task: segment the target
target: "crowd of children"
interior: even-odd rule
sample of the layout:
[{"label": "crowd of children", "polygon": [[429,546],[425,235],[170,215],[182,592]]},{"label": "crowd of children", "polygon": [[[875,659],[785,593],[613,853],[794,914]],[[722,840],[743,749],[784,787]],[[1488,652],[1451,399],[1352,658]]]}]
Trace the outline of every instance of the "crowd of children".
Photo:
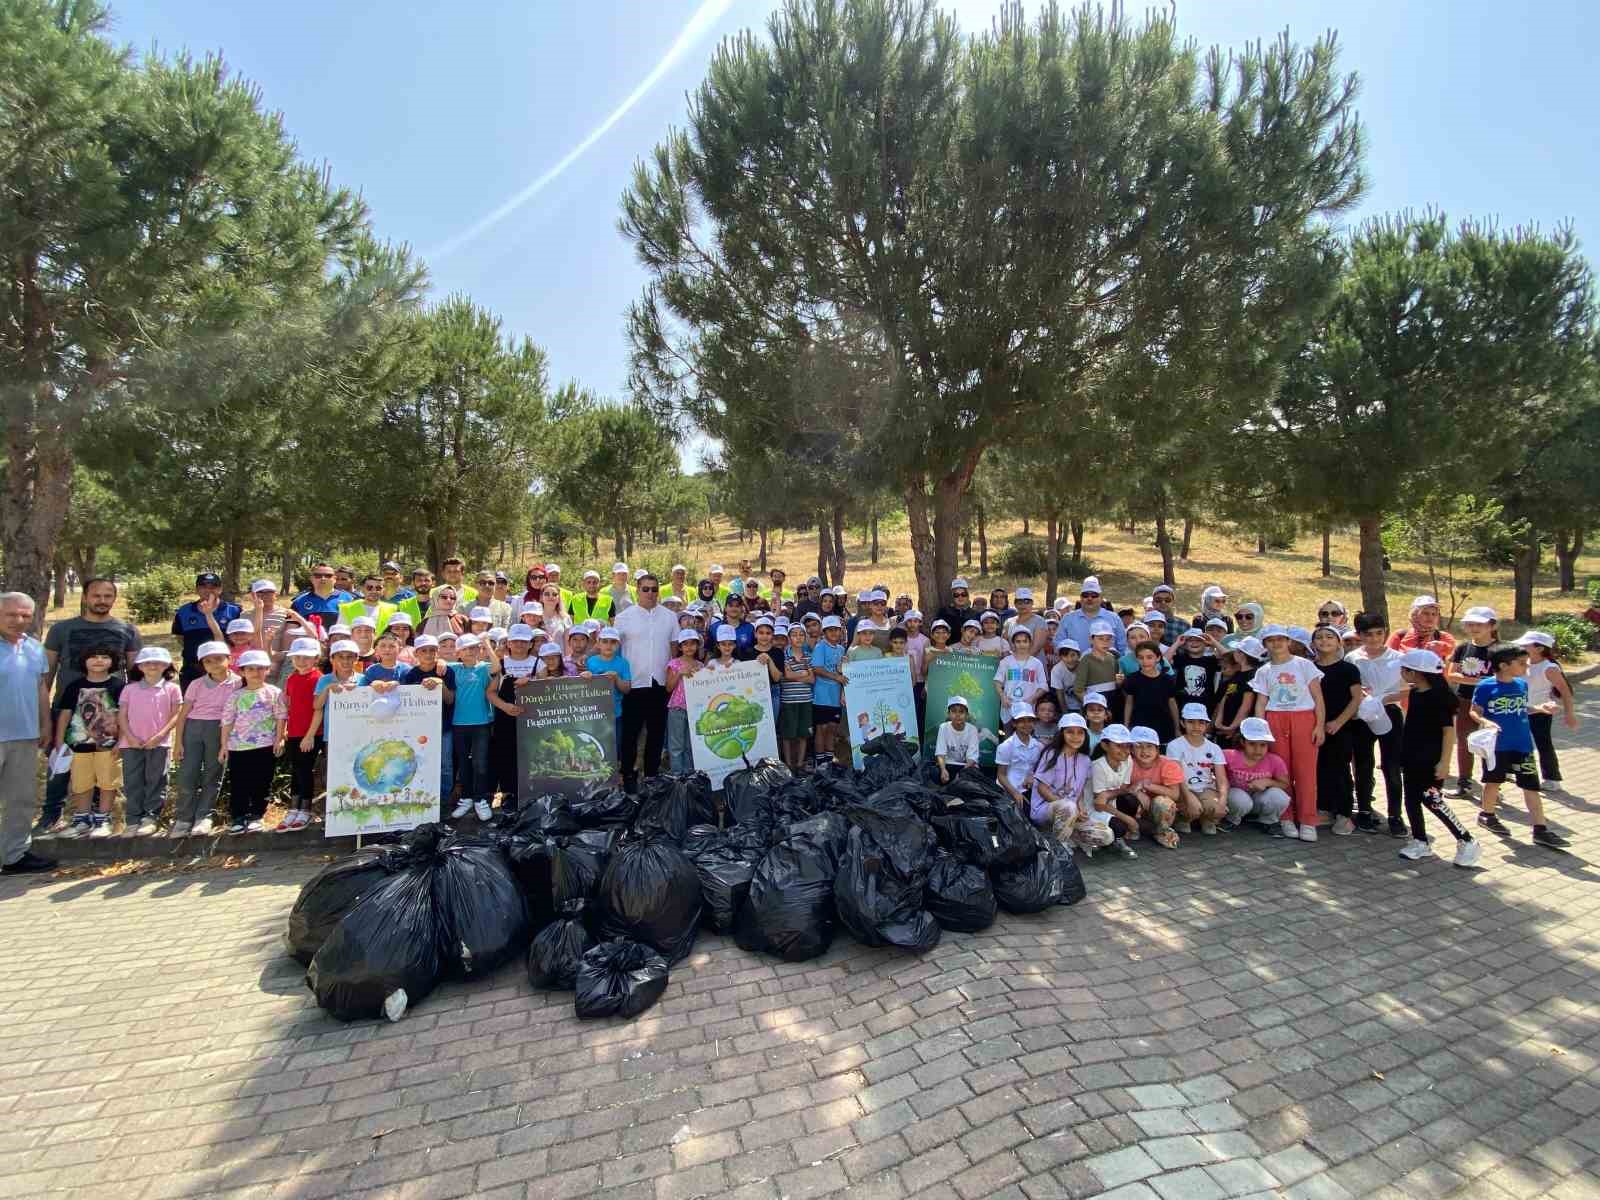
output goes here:
[{"label": "crowd of children", "polygon": [[[993,590],[980,610],[962,578],[934,620],[880,586],[851,595],[814,577],[789,592],[778,569],[766,585],[744,571],[725,581],[717,565],[694,585],[680,564],[658,588],[678,624],[667,664],[665,762],[674,773],[692,769],[684,680],[752,660],[768,670],[782,758],[797,773],[850,750],[841,728],[847,661],[905,656],[921,710],[930,665],[950,650],[992,655],[1002,730],[979,729],[966,696],[922,718],[937,730],[928,749],[941,781],[980,766],[991,743],[998,782],[1033,822],[1063,845],[1133,856],[1142,835],[1170,850],[1183,835],[1228,833],[1251,821],[1275,836],[1314,843],[1324,822],[1334,836],[1388,831],[1411,861],[1432,856],[1425,814],[1432,814],[1455,837],[1457,865],[1477,863],[1481,847],[1444,802],[1474,796],[1474,765],[1483,762],[1478,829],[1509,835],[1497,813],[1502,783],[1520,787],[1538,845],[1567,844],[1545,821],[1540,792],[1561,787],[1552,722],[1576,726],[1571,690],[1555,659],[1553,638],[1536,630],[1504,643],[1492,609],[1469,608],[1453,638],[1433,596],[1413,600],[1406,629],[1390,631],[1380,617],[1324,600],[1312,628],[1268,624],[1259,604],[1229,608],[1222,588],[1208,587],[1192,622],[1175,614],[1173,589],[1159,585],[1138,609],[1109,607],[1095,578],[1084,580],[1078,598],[1037,611],[1031,589]],[[252,584],[253,616],[211,595],[181,611],[183,687],[169,651],[150,646],[125,665],[114,652],[92,647],[55,705],[54,744],[70,748],[73,809],[51,833],[59,837],[110,836],[108,795],[125,790],[126,834],[156,834],[166,802],[169,763],[177,765],[170,837],[262,831],[279,759],[288,758],[288,809],[275,829],[298,830],[316,819],[318,758],[326,742],[331,689],[444,688],[443,794],[454,798],[449,817],[491,819],[495,798],[515,806],[518,693],[540,678],[607,678],[615,693],[619,731],[632,674],[613,621],[637,600],[626,564],[615,564],[609,588],[593,570],[568,592],[554,563],[528,570],[518,596],[503,573],[479,572],[474,589],[452,558],[439,588],[423,570],[405,587],[395,563],[364,580],[356,598],[353,571],[317,565],[313,588],[280,609],[270,580]],[[1374,807],[1380,774],[1387,804],[1382,818]],[[227,823],[215,817],[225,778]]]}]

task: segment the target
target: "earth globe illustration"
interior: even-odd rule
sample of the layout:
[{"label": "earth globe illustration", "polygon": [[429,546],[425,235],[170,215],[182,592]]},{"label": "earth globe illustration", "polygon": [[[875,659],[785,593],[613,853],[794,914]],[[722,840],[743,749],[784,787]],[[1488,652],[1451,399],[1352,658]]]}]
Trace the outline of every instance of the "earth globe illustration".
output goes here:
[{"label": "earth globe illustration", "polygon": [[388,793],[398,791],[412,781],[417,769],[417,756],[412,747],[402,740],[391,738],[376,740],[362,747],[355,755],[353,772],[356,783],[364,791],[372,793]]},{"label": "earth globe illustration", "polygon": [[756,739],[757,725],[763,714],[762,706],[744,698],[726,692],[712,698],[696,723],[696,729],[702,736],[708,749],[719,757],[731,760],[739,758],[753,747]]}]

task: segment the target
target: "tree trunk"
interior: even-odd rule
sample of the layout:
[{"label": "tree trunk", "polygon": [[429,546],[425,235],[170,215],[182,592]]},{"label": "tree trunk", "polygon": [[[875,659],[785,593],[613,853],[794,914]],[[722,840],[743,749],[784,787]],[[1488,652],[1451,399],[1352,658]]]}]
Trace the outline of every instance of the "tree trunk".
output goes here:
[{"label": "tree trunk", "polygon": [[1155,512],[1155,543],[1160,552],[1162,561],[1163,582],[1170,587],[1175,587],[1174,559],[1172,542],[1167,528],[1165,502],[1157,504]]},{"label": "tree trunk", "polygon": [[879,517],[875,511],[870,520],[870,541],[869,560],[871,564],[876,565],[879,561],[880,554],[879,541]]},{"label": "tree trunk", "polygon": [[832,585],[831,570],[831,535],[826,518],[821,518],[818,525],[818,544],[817,573],[824,587]]},{"label": "tree trunk", "polygon": [[626,554],[621,558],[632,558],[635,552],[636,538],[637,531],[630,527],[626,532]]},{"label": "tree trunk", "polygon": [[65,550],[59,546],[52,558],[52,607],[58,609],[64,607],[66,603],[68,560]]},{"label": "tree trunk", "polygon": [[1328,525],[1324,524],[1322,531],[1321,574],[1325,579],[1331,575],[1331,529]]},{"label": "tree trunk", "polygon": [[1082,562],[1085,531],[1085,523],[1080,520],[1073,520],[1070,525],[1073,542],[1073,559],[1077,562]]},{"label": "tree trunk", "polygon": [[[934,535],[925,488],[920,480],[905,488],[904,497],[907,510],[914,569],[917,581],[918,607],[925,612],[935,612],[939,606],[941,593],[936,568],[934,548]],[[983,539],[981,507],[979,513],[979,537]]]},{"label": "tree trunk", "polygon": [[986,526],[986,516],[984,508],[981,504],[977,511],[977,530],[980,556],[979,563],[979,575],[986,577],[989,573],[989,553]]},{"label": "tree trunk", "polygon": [[597,534],[591,534],[590,540],[592,557],[599,559],[598,538]]},{"label": "tree trunk", "polygon": [[759,530],[759,571],[764,575],[768,570],[768,551],[769,527],[763,523]]},{"label": "tree trunk", "polygon": [[624,560],[626,556],[626,546],[624,533],[620,526],[614,529],[613,534],[615,557],[618,560]]},{"label": "tree trunk", "polygon": [[1057,595],[1059,576],[1059,566],[1058,559],[1060,540],[1060,522],[1054,515],[1047,519],[1047,539],[1045,577],[1046,585],[1045,606],[1053,606]]},{"label": "tree trunk", "polygon": [[1384,552],[1381,540],[1381,518],[1377,513],[1362,517],[1359,523],[1359,575],[1362,597],[1362,609],[1367,612],[1378,614],[1387,626],[1388,622],[1386,583],[1383,564]]},{"label": "tree trunk", "polygon": [[1030,521],[1028,516],[1024,515],[1022,519],[1022,528],[1021,532],[1023,536],[1030,536]]},{"label": "tree trunk", "polygon": [[962,562],[968,569],[972,565],[973,543],[973,523],[970,519],[963,523],[963,543]]},{"label": "tree trunk", "polygon": [[26,593],[35,600],[32,633],[42,635],[49,597],[50,565],[72,494],[73,455],[63,440],[47,436],[41,439],[34,418],[34,405],[27,399],[8,400],[6,491],[0,514],[0,557],[4,563],[7,589]]},{"label": "tree trunk", "polygon": [[847,559],[844,540],[846,513],[843,505],[833,507],[832,518],[832,537],[835,574],[835,584],[842,585],[845,581],[847,566]]},{"label": "tree trunk", "polygon": [[1184,520],[1181,545],[1179,556],[1181,560],[1187,561],[1190,555],[1194,522],[1192,517],[1186,516]]},{"label": "tree trunk", "polygon": [[1265,555],[1267,552],[1267,543],[1265,535],[1258,533],[1256,551],[1257,555]]},{"label": "tree trunk", "polygon": [[92,545],[85,547],[79,547],[74,550],[74,558],[80,589],[88,579],[96,578],[98,547]]},{"label": "tree trunk", "polygon": [[245,549],[242,534],[236,529],[230,529],[225,541],[225,559],[223,575],[223,587],[225,595],[236,597],[240,595],[240,579],[242,571],[242,562]]},{"label": "tree trunk", "polygon": [[1554,550],[1558,565],[1558,587],[1561,592],[1566,593],[1576,589],[1575,563],[1585,548],[1585,532],[1581,527],[1573,530],[1557,530],[1554,539]]},{"label": "tree trunk", "polygon": [[964,467],[937,480],[934,488],[932,522],[934,587],[927,596],[919,597],[919,602],[924,612],[936,611],[940,604],[940,596],[958,572],[957,555],[960,515],[960,501],[978,461],[976,455],[969,452],[970,467]]},{"label": "tree trunk", "polygon": [[1513,560],[1514,578],[1514,594],[1513,621],[1529,626],[1534,621],[1533,597],[1536,575],[1541,556],[1539,533],[1536,529],[1530,528],[1524,545],[1515,552]]}]

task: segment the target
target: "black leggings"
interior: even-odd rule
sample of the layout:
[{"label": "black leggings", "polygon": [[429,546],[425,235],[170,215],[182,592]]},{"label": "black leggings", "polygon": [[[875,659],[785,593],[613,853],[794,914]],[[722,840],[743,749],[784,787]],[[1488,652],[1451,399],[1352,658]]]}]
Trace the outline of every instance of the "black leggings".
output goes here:
[{"label": "black leggings", "polygon": [[323,743],[314,740],[311,751],[300,750],[300,738],[288,738],[287,745],[291,777],[291,795],[294,806],[303,811],[310,810],[315,794],[315,765]]},{"label": "black leggings", "polygon": [[491,754],[496,789],[501,795],[501,807],[504,812],[516,812],[518,801],[518,778],[517,727],[515,719],[497,711],[492,727]]},{"label": "black leggings", "polygon": [[1549,782],[1560,782],[1562,778],[1558,759],[1553,742],[1553,715],[1546,713],[1529,713],[1529,719],[1532,735],[1538,754],[1539,773],[1542,780]]},{"label": "black leggings", "polygon": [[1440,789],[1441,781],[1436,777],[1433,763],[1422,767],[1407,766],[1402,769],[1406,809],[1413,839],[1425,840],[1424,808],[1442,822],[1459,843],[1473,839],[1444,802]]},{"label": "black leggings", "polygon": [[1400,766],[1403,713],[1397,705],[1385,705],[1385,711],[1393,724],[1390,732],[1378,737],[1365,722],[1358,719],[1348,727],[1352,737],[1355,788],[1360,810],[1365,813],[1373,809],[1375,756],[1381,752],[1381,767],[1387,802],[1387,816],[1392,821],[1400,821],[1402,813],[1402,772]]},{"label": "black leggings", "polygon": [[1351,817],[1354,800],[1351,766],[1353,755],[1353,731],[1350,724],[1345,724],[1337,733],[1327,737],[1318,749],[1316,762],[1318,807],[1337,816]]},{"label": "black leggings", "polygon": [[259,820],[265,814],[277,761],[271,746],[254,749],[230,751],[228,755],[229,811],[234,822]]}]

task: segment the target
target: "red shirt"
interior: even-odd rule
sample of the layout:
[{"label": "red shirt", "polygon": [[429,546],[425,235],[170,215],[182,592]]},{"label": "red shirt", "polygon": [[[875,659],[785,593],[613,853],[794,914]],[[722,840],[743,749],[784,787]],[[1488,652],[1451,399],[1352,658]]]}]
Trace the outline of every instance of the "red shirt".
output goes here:
[{"label": "red shirt", "polygon": [[286,733],[287,738],[303,738],[310,728],[314,714],[314,702],[316,685],[323,675],[322,671],[315,669],[308,672],[292,671],[282,687],[286,698],[288,711]]},{"label": "red shirt", "polygon": [[1431,650],[1447,663],[1456,644],[1452,635],[1441,628],[1437,629],[1430,635],[1424,635],[1414,627],[1410,627],[1405,630],[1393,632],[1388,641],[1389,648],[1402,652],[1415,649]]}]

